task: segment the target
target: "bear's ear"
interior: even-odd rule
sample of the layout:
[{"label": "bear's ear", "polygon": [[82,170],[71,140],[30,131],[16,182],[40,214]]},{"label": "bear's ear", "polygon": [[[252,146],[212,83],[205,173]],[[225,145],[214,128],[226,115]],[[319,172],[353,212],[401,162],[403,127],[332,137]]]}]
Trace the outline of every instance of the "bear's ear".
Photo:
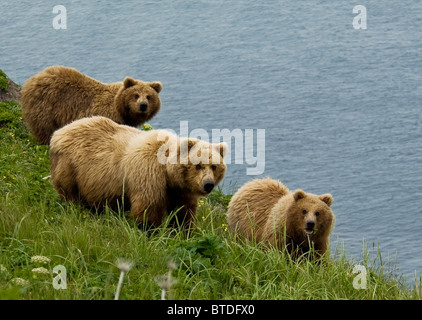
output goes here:
[{"label": "bear's ear", "polygon": [[198,140],[193,139],[189,138],[180,138],[180,141],[178,146],[177,147],[177,153],[178,159],[185,159],[182,161],[185,161],[187,159],[189,159],[190,152],[193,147],[197,144]]},{"label": "bear's ear", "polygon": [[296,201],[297,201],[304,198],[305,196],[305,192],[303,190],[299,189],[295,191],[293,195],[295,200]]},{"label": "bear's ear", "polygon": [[136,80],[134,80],[134,79],[130,77],[126,77],[123,82],[124,86],[124,89],[126,89],[135,85],[136,84]]},{"label": "bear's ear", "polygon": [[332,202],[333,204],[333,199],[331,194],[324,194],[319,196],[319,199],[326,203],[329,206],[331,206]]},{"label": "bear's ear", "polygon": [[161,82],[153,82],[148,84],[158,93],[160,93],[162,89],[162,85]]},{"label": "bear's ear", "polygon": [[180,149],[184,151],[190,152],[191,148],[196,145],[198,141],[197,139],[185,138],[186,139],[182,139],[180,143]]},{"label": "bear's ear", "polygon": [[228,147],[227,143],[223,142],[221,143],[215,144],[215,150],[220,153],[221,157],[224,158],[227,152]]},{"label": "bear's ear", "polygon": [[195,140],[189,139],[187,141],[188,148],[188,152],[190,152],[192,147],[196,145],[198,141],[199,140]]}]

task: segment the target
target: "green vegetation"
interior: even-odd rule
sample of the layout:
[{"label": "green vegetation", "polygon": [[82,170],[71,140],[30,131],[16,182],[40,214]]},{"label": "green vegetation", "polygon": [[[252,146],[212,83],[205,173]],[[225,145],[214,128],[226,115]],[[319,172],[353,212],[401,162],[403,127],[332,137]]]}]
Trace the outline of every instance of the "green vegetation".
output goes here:
[{"label": "green vegetation", "polygon": [[0,69],[0,90],[7,90],[9,86],[7,77],[5,73]]},{"label": "green vegetation", "polygon": [[[139,230],[125,213],[106,210],[104,214],[95,214],[80,206],[66,203],[59,199],[49,179],[42,179],[49,175],[49,151],[47,146],[40,146],[30,135],[23,122],[19,104],[15,102],[0,103],[0,299],[113,299],[116,292],[120,271],[116,264],[117,259],[124,259],[132,263],[131,268],[125,275],[119,299],[160,299],[164,282],[161,276],[171,273],[172,279],[171,288],[166,293],[166,298],[181,299],[421,299],[422,293],[419,284],[411,287],[386,271],[380,255],[372,260],[365,253],[361,261],[353,261],[347,258],[343,249],[339,246],[331,258],[326,257],[320,264],[308,261],[292,262],[282,253],[274,249],[264,250],[259,244],[247,243],[235,238],[227,228],[225,213],[230,197],[219,189],[201,201],[194,229],[188,234],[177,229],[164,226],[152,231]],[[367,289],[361,290],[354,289],[353,281],[357,274],[353,274],[353,266],[358,263],[367,267]],[[53,289],[52,280],[57,274],[52,274],[53,266],[62,265],[66,268],[67,290]],[[47,257],[44,262],[35,256]]]}]

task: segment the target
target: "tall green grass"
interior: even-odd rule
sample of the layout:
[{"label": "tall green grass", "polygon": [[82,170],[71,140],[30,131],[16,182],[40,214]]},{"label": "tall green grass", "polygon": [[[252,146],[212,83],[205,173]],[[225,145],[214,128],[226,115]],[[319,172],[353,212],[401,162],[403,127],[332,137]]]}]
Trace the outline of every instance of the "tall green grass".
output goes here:
[{"label": "tall green grass", "polygon": [[[59,199],[49,179],[42,179],[49,175],[48,147],[37,145],[23,123],[19,103],[9,102],[0,104],[0,299],[113,299],[116,292],[120,271],[116,264],[118,258],[132,262],[133,266],[125,275],[119,299],[161,299],[160,277],[169,274],[169,262],[177,267],[170,271],[174,283],[166,292],[166,298],[177,299],[421,299],[420,279],[411,285],[387,272],[381,254],[371,257],[364,248],[362,261],[354,261],[348,258],[341,244],[332,244],[336,247],[331,257],[326,256],[320,264],[305,260],[298,262],[291,261],[284,253],[274,249],[265,249],[259,244],[247,242],[237,238],[228,230],[225,214],[230,197],[218,189],[202,200],[195,221],[195,226],[189,233],[165,226],[152,230],[139,229],[126,213],[107,210],[102,214],[97,214],[77,205],[66,203]],[[367,269],[367,289],[354,289],[353,281],[357,275],[352,272],[355,264],[363,264]],[[53,289],[52,280],[56,275],[51,272],[55,265],[63,265],[66,269],[67,289]],[[41,266],[31,260],[36,255],[47,256],[51,261],[43,266],[50,274],[37,274],[32,270]]]},{"label": "tall green grass", "polygon": [[0,69],[0,90],[7,90],[9,86],[7,77],[5,73]]}]

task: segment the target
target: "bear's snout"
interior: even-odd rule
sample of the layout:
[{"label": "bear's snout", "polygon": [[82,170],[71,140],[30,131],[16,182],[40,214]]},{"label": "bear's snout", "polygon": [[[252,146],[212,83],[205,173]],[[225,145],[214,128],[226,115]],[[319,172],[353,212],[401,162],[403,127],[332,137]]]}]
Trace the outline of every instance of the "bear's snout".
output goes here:
[{"label": "bear's snout", "polygon": [[214,186],[215,186],[213,181],[207,181],[204,185],[204,190],[206,193],[210,193],[213,190]]},{"label": "bear's snout", "polygon": [[146,102],[141,102],[139,105],[139,110],[140,112],[144,112],[147,111],[148,105]]},{"label": "bear's snout", "polygon": [[306,229],[311,231],[312,230],[314,229],[315,223],[314,221],[308,221],[306,224]]}]

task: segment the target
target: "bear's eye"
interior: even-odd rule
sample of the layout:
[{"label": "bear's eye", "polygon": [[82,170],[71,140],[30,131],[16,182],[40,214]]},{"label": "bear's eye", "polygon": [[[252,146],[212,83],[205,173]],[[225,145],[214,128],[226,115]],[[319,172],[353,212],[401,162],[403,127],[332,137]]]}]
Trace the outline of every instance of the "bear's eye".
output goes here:
[{"label": "bear's eye", "polygon": [[140,96],[137,94],[134,96],[135,100],[138,100]]},{"label": "bear's eye", "polygon": [[307,214],[307,212],[308,211],[304,210],[303,209],[302,214],[306,215],[304,214]]},{"label": "bear's eye", "polygon": [[214,172],[215,171],[217,167],[214,165],[212,165],[211,168]]},{"label": "bear's eye", "polygon": [[318,216],[321,214],[319,212],[315,212],[315,216],[319,217]]},{"label": "bear's eye", "polygon": [[148,95],[146,98],[148,100],[152,99],[150,98],[152,97]]},{"label": "bear's eye", "polygon": [[196,167],[197,170],[201,170],[202,168],[203,167],[199,164],[197,164]]}]

